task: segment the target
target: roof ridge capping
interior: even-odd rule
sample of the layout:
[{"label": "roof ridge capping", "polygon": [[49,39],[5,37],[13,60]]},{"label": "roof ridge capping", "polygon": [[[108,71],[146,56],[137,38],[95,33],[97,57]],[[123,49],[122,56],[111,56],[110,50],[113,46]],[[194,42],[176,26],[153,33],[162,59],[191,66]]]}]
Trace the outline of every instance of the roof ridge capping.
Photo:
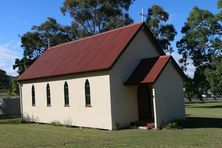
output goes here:
[{"label": "roof ridge capping", "polygon": [[92,38],[103,35],[109,33],[113,32],[127,28],[139,25],[141,26],[146,24],[143,22],[139,22],[137,23],[128,25],[117,28],[107,31],[102,32],[100,33],[85,37],[75,40],[70,41],[65,43],[59,44],[48,48],[48,50],[51,49],[61,46],[63,46],[69,44],[74,43],[84,40]]}]

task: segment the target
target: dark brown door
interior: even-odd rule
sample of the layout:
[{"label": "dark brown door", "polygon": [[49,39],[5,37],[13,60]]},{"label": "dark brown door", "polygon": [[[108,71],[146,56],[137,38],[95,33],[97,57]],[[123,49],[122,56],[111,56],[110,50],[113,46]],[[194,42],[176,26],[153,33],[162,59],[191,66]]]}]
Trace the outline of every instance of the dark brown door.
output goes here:
[{"label": "dark brown door", "polygon": [[138,86],[138,104],[139,120],[141,121],[145,121],[153,119],[153,107],[151,98],[151,94],[148,84],[141,84],[139,85]]}]

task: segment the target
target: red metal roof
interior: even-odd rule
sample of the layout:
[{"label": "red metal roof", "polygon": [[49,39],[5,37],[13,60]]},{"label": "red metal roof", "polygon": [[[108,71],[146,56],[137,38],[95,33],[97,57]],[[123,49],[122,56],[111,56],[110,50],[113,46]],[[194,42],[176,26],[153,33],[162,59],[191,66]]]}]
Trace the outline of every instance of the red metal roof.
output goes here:
[{"label": "red metal roof", "polygon": [[129,78],[125,83],[125,85],[135,85],[141,83],[154,83],[166,65],[171,57],[172,56],[163,55],[165,56],[161,56],[152,58],[142,59]]},{"label": "red metal roof", "polygon": [[171,56],[160,56],[155,63],[144,79],[142,82],[143,83],[154,83],[155,81],[162,71],[164,67],[165,67],[169,60]]},{"label": "red metal roof", "polygon": [[123,27],[106,32],[96,35],[73,41],[63,44],[52,47],[47,50],[19,77],[18,81],[25,80],[29,80],[49,77],[60,76],[70,74],[100,70],[105,70],[110,68],[115,62],[128,44],[135,35],[142,27],[144,23],[140,23],[136,24]]}]

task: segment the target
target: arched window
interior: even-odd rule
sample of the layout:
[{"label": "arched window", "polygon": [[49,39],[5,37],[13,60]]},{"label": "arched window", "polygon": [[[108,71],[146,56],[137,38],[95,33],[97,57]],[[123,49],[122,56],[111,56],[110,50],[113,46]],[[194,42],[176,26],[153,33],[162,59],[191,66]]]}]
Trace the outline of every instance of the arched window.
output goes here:
[{"label": "arched window", "polygon": [[51,100],[50,91],[50,87],[48,83],[46,88],[47,102],[47,106],[51,106]]},{"label": "arched window", "polygon": [[32,106],[35,106],[35,88],[33,84],[32,86],[32,91],[31,89],[32,95]]},{"label": "arched window", "polygon": [[69,106],[69,93],[68,84],[69,83],[65,82],[64,87],[64,98],[65,106]]},{"label": "arched window", "polygon": [[91,106],[91,102],[90,89],[90,85],[88,79],[85,81],[85,98],[86,106]]}]

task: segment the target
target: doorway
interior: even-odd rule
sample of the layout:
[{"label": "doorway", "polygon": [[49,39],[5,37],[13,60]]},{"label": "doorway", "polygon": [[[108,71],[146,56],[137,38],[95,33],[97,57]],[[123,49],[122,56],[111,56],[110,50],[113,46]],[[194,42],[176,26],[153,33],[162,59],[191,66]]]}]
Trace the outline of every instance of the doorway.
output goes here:
[{"label": "doorway", "polygon": [[148,84],[139,84],[138,87],[137,95],[138,103],[138,107],[139,121],[142,122],[149,122],[154,120],[153,105],[152,97],[151,88]]}]

